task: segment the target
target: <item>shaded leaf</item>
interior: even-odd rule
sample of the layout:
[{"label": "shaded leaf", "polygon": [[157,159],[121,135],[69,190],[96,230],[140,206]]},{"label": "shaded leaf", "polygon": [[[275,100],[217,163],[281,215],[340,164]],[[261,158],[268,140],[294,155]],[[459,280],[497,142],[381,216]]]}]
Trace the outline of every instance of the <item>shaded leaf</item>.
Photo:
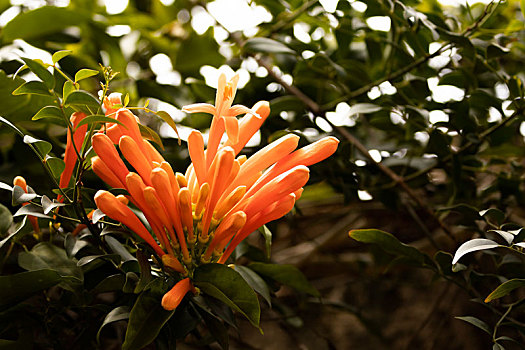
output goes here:
[{"label": "shaded leaf", "polygon": [[[162,294],[152,288],[145,291],[140,294],[131,311],[129,316],[129,320],[124,342],[122,346],[122,350],[138,350],[143,348],[155,339],[164,325],[171,317],[175,311],[168,311],[162,308],[161,303]],[[162,281],[157,282],[162,284]]]},{"label": "shaded leaf", "polygon": [[492,335],[492,333],[490,327],[483,321],[471,316],[464,316],[462,317],[454,317],[457,319],[467,322],[484,331],[490,335]]},{"label": "shaded leaf", "polygon": [[259,274],[270,278],[281,284],[289,286],[298,291],[306,293],[316,297],[320,297],[319,293],[309,282],[301,271],[292,265],[269,264],[257,262],[253,262],[248,265],[249,268]]},{"label": "shaded leaf", "polygon": [[3,288],[0,288],[0,310],[14,305],[40,291],[56,285],[62,281],[61,275],[57,272],[50,269],[38,269],[38,270],[19,273],[11,275],[0,276],[0,284]]},{"label": "shaded leaf", "polygon": [[234,270],[221,264],[210,263],[199,266],[195,271],[193,281],[195,285],[201,289],[201,291],[223,302],[235,310],[241,313],[255,326],[259,327],[260,311],[260,306],[256,295],[253,290],[241,276]]},{"label": "shaded leaf", "polygon": [[18,236],[28,232],[31,226],[27,217],[24,217],[21,222],[16,225],[16,227],[13,232],[8,235],[7,237],[0,241],[0,248],[1,248],[7,243]]},{"label": "shaded leaf", "polygon": [[45,106],[36,113],[32,118],[32,120],[37,120],[47,118],[47,119],[51,119],[59,121],[63,124],[64,124],[63,114],[59,108],[55,106]]},{"label": "shaded leaf", "polygon": [[130,308],[127,306],[120,306],[115,308],[106,315],[103,322],[98,331],[96,336],[97,342],[99,342],[100,334],[102,330],[106,325],[110,323],[128,319],[130,314]]},{"label": "shaded leaf", "polygon": [[44,269],[50,269],[56,271],[63,277],[71,277],[70,281],[74,283],[83,281],[83,273],[74,261],[68,258],[65,250],[54,245],[48,242],[41,242],[36,245],[28,252],[21,252],[18,256],[18,262],[21,267],[27,270],[32,271]]},{"label": "shaded leaf", "polygon": [[92,115],[84,118],[77,124],[76,128],[77,130],[80,126],[88,124],[89,125],[95,123],[115,123],[123,126],[125,125],[121,122],[113,118],[104,116],[105,115]]},{"label": "shaded leaf", "polygon": [[7,232],[13,222],[13,217],[11,213],[8,208],[1,204],[0,205],[0,236],[4,236]]},{"label": "shaded leaf", "polygon": [[44,214],[49,214],[54,208],[63,206],[67,205],[65,203],[61,203],[54,200],[50,200],[46,195],[43,195],[41,199],[41,202]]},{"label": "shaded leaf", "polygon": [[52,157],[46,156],[45,161],[48,165],[53,175],[56,179],[59,179],[65,168],[65,164],[62,158]]},{"label": "shaded leaf", "polygon": [[161,139],[157,133],[150,128],[141,124],[138,124],[141,135],[145,138],[157,144],[164,151],[164,147]]},{"label": "shaded leaf", "polygon": [[515,289],[522,287],[525,287],[525,279],[512,279],[505,282],[500,285],[493,291],[489,294],[485,300],[486,304],[487,303],[491,301],[502,297],[508,294]]},{"label": "shaded leaf", "polygon": [[266,255],[267,259],[270,259],[271,251],[272,238],[272,234],[270,230],[268,229],[266,225],[262,225],[258,230],[263,236],[265,240]]},{"label": "shaded leaf", "polygon": [[422,265],[426,265],[429,259],[427,256],[415,248],[402,243],[395,237],[391,234],[377,229],[363,229],[359,230],[353,230],[348,233],[350,237],[360,242],[367,243],[377,244],[380,248],[389,253],[407,258]]},{"label": "shaded leaf", "polygon": [[159,111],[154,113],[156,115],[166,122],[175,132],[176,133],[178,138],[180,139],[180,137],[175,123],[171,116],[170,116],[168,112],[164,111]]},{"label": "shaded leaf", "polygon": [[271,302],[270,291],[266,283],[259,275],[249,268],[244,266],[239,265],[235,265],[234,268],[253,289],[264,298],[271,308]]}]

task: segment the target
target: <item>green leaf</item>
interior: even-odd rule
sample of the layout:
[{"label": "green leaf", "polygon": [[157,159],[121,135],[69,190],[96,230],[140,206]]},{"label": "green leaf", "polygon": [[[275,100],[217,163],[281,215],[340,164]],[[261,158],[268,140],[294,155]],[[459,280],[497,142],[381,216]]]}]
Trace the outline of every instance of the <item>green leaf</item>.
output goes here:
[{"label": "green leaf", "polygon": [[234,270],[221,264],[210,263],[199,266],[195,271],[193,281],[195,285],[200,288],[202,292],[215,298],[223,302],[235,310],[243,314],[254,326],[259,327],[260,313],[260,306],[256,295],[253,290],[245,280]]},{"label": "green leaf", "polygon": [[360,242],[375,244],[388,253],[407,258],[421,265],[428,265],[428,260],[430,260],[427,256],[415,248],[400,242],[396,237],[389,233],[375,229],[362,229],[358,230],[353,230],[348,233],[350,237]]},{"label": "green leaf", "polygon": [[36,245],[28,252],[21,252],[18,256],[18,264],[23,268],[30,271],[45,269],[50,269],[56,271],[61,277],[68,277],[71,283],[81,283],[83,280],[83,274],[81,270],[74,261],[68,258],[65,250],[54,245],[48,242],[41,242]]},{"label": "green leaf", "polygon": [[89,113],[95,112],[100,108],[100,104],[98,100],[92,95],[85,91],[80,90],[76,90],[69,93],[65,99],[64,104],[77,107],[87,107]]},{"label": "green leaf", "polygon": [[110,323],[119,321],[129,319],[130,312],[130,308],[129,307],[124,305],[125,306],[120,306],[115,308],[107,314],[104,320],[97,333],[96,340],[97,338],[97,343],[99,343],[100,334],[102,330],[106,325]]},{"label": "green leaf", "polygon": [[[122,350],[138,350],[143,348],[155,340],[155,339],[164,325],[171,317],[175,311],[166,311],[161,305],[161,299],[163,294],[153,289],[148,289],[140,294],[130,313],[129,320],[124,342],[122,346]],[[157,283],[163,283],[161,281]]]},{"label": "green leaf", "polygon": [[0,284],[3,288],[0,288],[0,309],[4,309],[10,307],[40,291],[53,286],[61,282],[62,278],[59,273],[50,269],[41,269],[33,271],[26,272],[10,275],[0,276]]},{"label": "green leaf", "polygon": [[500,285],[493,291],[489,294],[485,300],[486,304],[487,303],[491,301],[502,297],[508,294],[513,290],[521,287],[525,287],[525,279],[512,279],[505,282]]},{"label": "green leaf", "polygon": [[151,274],[151,267],[147,257],[141,250],[137,250],[136,255],[139,263],[140,273],[140,278],[135,288],[134,293],[138,293],[142,292],[145,288],[151,281],[153,278]]},{"label": "green leaf", "polygon": [[462,244],[457,250],[455,254],[453,259],[452,264],[456,264],[460,258],[469,253],[476,251],[482,250],[493,249],[501,246],[496,242],[491,240],[480,238],[476,238],[478,239],[473,239]]},{"label": "green leaf", "polygon": [[158,111],[153,113],[163,120],[174,130],[177,135],[177,136],[180,140],[180,136],[179,134],[175,123],[171,116],[170,116],[168,112],[164,111]]},{"label": "green leaf", "polygon": [[74,11],[66,8],[51,6],[44,6],[31,11],[23,12],[19,14],[6,24],[2,32],[2,38],[4,43],[12,41],[15,39],[22,39],[26,40],[41,37],[45,37],[52,33],[56,33],[70,26],[78,26],[90,18],[84,15],[82,11],[76,10]]},{"label": "green leaf", "polygon": [[97,70],[87,69],[80,69],[75,75],[75,82],[94,76],[98,75],[99,72]]},{"label": "green leaf", "polygon": [[457,319],[467,322],[484,331],[490,335],[492,335],[492,333],[490,327],[483,321],[471,316],[464,316],[462,317],[454,317]]},{"label": "green leaf", "polygon": [[15,95],[33,94],[45,96],[52,96],[51,92],[49,90],[45,84],[39,81],[30,81],[21,85],[15,90],[14,90],[12,94]]},{"label": "green leaf", "polygon": [[141,135],[145,138],[151,141],[152,141],[161,147],[162,151],[164,148],[162,141],[157,133],[150,128],[139,123],[140,124],[138,124]]},{"label": "green leaf", "polygon": [[13,222],[13,217],[9,209],[3,205],[1,203],[0,205],[0,236],[4,236],[8,231],[8,230]]},{"label": "green leaf", "polygon": [[265,281],[256,273],[251,269],[247,267],[239,265],[234,265],[234,268],[252,288],[265,299],[269,306],[271,307],[271,302],[270,291]]},{"label": "green leaf", "polygon": [[72,54],[74,52],[70,50],[59,50],[61,51],[56,51],[52,56],[52,60],[53,64],[55,64],[62,59]]},{"label": "green leaf", "polygon": [[121,261],[120,255],[116,254],[104,254],[100,255],[91,255],[83,257],[79,259],[76,265],[80,267],[82,267],[91,263],[99,259],[104,259],[113,261],[115,264],[119,264]]},{"label": "green leaf", "polygon": [[41,199],[41,201],[43,212],[44,214],[48,214],[54,209],[58,207],[64,206],[67,204],[58,202],[55,200],[51,200],[45,195],[43,195]]},{"label": "green leaf", "polygon": [[263,236],[265,240],[266,256],[269,261],[271,254],[272,235],[272,232],[268,229],[266,225],[262,225],[258,230]]},{"label": "green leaf", "polygon": [[319,292],[310,283],[299,269],[292,265],[268,264],[267,263],[253,262],[248,265],[249,268],[261,275],[272,279],[281,284],[289,286],[295,290],[309,294],[315,297],[320,297]]},{"label": "green leaf", "polygon": [[43,213],[43,211],[41,207],[31,203],[30,204],[23,206],[13,215],[14,217],[21,216],[29,215],[34,216],[39,218],[52,219],[52,217]]},{"label": "green leaf", "polygon": [[45,161],[49,166],[53,175],[56,179],[59,179],[61,175],[65,168],[65,164],[63,160],[59,158],[46,156]]},{"label": "green leaf", "polygon": [[32,120],[38,120],[46,118],[53,119],[59,121],[63,124],[64,124],[64,120],[63,115],[61,111],[58,107],[54,106],[45,106],[36,113],[32,118]]},{"label": "green leaf", "polygon": [[43,140],[37,139],[31,136],[27,135],[25,135],[23,139],[24,143],[33,145],[39,152],[42,157],[45,157],[52,149],[52,145],[48,142]]},{"label": "green leaf", "polygon": [[100,115],[96,114],[98,115],[93,115],[83,118],[77,125],[76,129],[78,129],[80,126],[88,124],[89,125],[95,123],[116,123],[120,125],[125,125],[123,123],[113,118],[104,116],[105,115]]},{"label": "green leaf", "polygon": [[29,69],[42,80],[46,87],[50,90],[54,89],[55,84],[55,80],[52,73],[48,71],[41,61],[37,60],[33,60],[28,58],[22,58],[22,59]]},{"label": "green leaf", "polygon": [[69,95],[72,92],[77,90],[75,86],[72,82],[68,80],[68,81],[65,82],[63,88],[63,99],[66,99]]},{"label": "green leaf", "polygon": [[479,213],[481,217],[482,217],[490,224],[497,227],[501,226],[501,225],[505,219],[505,213],[504,213],[500,210],[495,208],[491,208],[489,209],[480,211]]},{"label": "green leaf", "polygon": [[15,185],[13,188],[12,195],[12,205],[14,206],[30,201],[38,196],[34,193],[27,193],[19,186]]},{"label": "green leaf", "polygon": [[297,53],[284,44],[278,41],[268,38],[258,37],[254,38],[248,39],[245,43],[243,47],[246,52],[255,53],[259,52],[268,53],[280,53],[291,54],[295,55]]},{"label": "green leaf", "polygon": [[0,248],[2,248],[5,244],[9,242],[13,239],[19,236],[22,236],[30,231],[31,226],[27,217],[23,217],[22,221],[15,226],[14,231],[7,236],[7,237],[0,241]]}]

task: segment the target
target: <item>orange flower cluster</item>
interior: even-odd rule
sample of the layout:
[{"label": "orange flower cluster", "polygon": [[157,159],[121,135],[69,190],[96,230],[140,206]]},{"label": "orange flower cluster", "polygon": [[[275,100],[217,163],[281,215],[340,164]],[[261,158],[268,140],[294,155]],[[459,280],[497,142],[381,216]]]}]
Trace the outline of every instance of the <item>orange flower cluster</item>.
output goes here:
[{"label": "orange flower cluster", "polygon": [[[192,163],[184,174],[175,172],[151,144],[141,137],[136,118],[128,109],[122,108],[115,111],[111,109],[111,104],[120,104],[119,99],[111,95],[105,106],[124,125],[115,124],[108,128],[106,133],[96,133],[91,140],[97,156],[92,159],[92,166],[96,174],[112,187],[125,188],[129,193],[128,199],[143,212],[152,230],[152,235],[126,204],[107,191],[99,191],[95,196],[96,204],[107,216],[124,224],[148,243],[162,259],[165,265],[189,278],[197,265],[213,262],[224,263],[238,244],[259,227],[288,213],[300,196],[309,176],[308,166],[326,158],[335,152],[339,141],[333,137],[327,137],[296,151],[299,139],[297,135],[289,134],[273,142],[248,158],[238,154],[260,127],[269,114],[269,104],[265,101],[258,102],[250,109],[244,106],[231,106],[236,92],[237,76],[227,83],[225,75],[220,76],[215,106],[207,104],[197,104],[184,107],[186,112],[204,112],[213,114],[208,145],[205,150],[203,135],[195,130],[188,136],[188,148]],[[186,278],[176,284],[174,288],[165,295],[162,302],[163,307],[170,310],[176,308],[185,294],[193,288],[190,279]],[[119,156],[115,143],[134,171],[130,171]],[[227,140],[221,145],[221,139],[226,131]],[[239,120],[235,117],[242,113],[247,114]]]}]

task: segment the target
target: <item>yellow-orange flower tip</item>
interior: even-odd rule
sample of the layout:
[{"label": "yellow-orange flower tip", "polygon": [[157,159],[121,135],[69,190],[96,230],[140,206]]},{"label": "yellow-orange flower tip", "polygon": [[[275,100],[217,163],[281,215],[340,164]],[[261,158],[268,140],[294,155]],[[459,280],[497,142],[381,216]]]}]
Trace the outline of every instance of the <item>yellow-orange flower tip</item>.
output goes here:
[{"label": "yellow-orange flower tip", "polygon": [[16,176],[13,181],[13,185],[21,187],[27,194],[27,184],[25,179],[21,176]]},{"label": "yellow-orange flower tip", "polygon": [[176,283],[174,287],[163,296],[161,304],[163,308],[169,311],[176,309],[179,305],[187,293],[193,290],[193,287],[189,278],[186,278]]},{"label": "yellow-orange flower tip", "polygon": [[[127,205],[128,205],[129,201],[127,197],[123,195],[117,195],[116,197],[122,204]],[[89,215],[88,216],[89,218]]]},{"label": "yellow-orange flower tip", "polygon": [[169,254],[166,254],[162,256],[162,262],[165,266],[170,268],[176,271],[181,273],[185,272],[185,271],[182,265],[178,259],[174,256]]},{"label": "yellow-orange flower tip", "polygon": [[114,117],[114,113],[119,109],[120,109],[120,106],[116,107],[113,106],[116,105],[121,105],[121,98],[122,94],[120,93],[115,92],[108,95],[110,96],[105,97],[103,104],[105,109],[106,109],[106,116],[110,116],[110,115]]},{"label": "yellow-orange flower tip", "polygon": [[185,176],[181,173],[178,172],[175,174],[177,182],[180,188],[183,188],[188,186],[188,182]]}]

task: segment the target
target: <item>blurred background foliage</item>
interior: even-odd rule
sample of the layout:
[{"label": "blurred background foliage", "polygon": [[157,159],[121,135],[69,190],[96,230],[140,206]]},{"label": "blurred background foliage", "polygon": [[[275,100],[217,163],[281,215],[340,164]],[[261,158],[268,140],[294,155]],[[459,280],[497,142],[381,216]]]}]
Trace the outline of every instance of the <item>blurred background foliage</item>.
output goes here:
[{"label": "blurred background foliage", "polygon": [[[0,114],[28,134],[51,142],[54,156],[63,156],[66,128],[54,119],[31,120],[40,109],[54,102],[51,97],[34,94],[13,96],[12,92],[25,81],[38,79],[23,67],[22,56],[51,63],[51,54],[59,50],[71,50],[73,54],[62,59],[59,67],[71,77],[82,68],[100,70],[99,62],[119,72],[109,90],[129,94],[130,106],[143,106],[149,99],[149,109],[167,111],[177,124],[182,142],[193,128],[207,131],[209,115],[186,115],[179,110],[184,104],[214,100],[213,82],[226,65],[241,76],[236,102],[250,106],[259,100],[270,100],[271,115],[245,151],[250,154],[286,132],[298,133],[305,144],[331,133],[341,141],[337,154],[312,168],[310,184],[297,206],[295,214],[269,226],[274,235],[272,261],[298,265],[322,295],[322,300],[300,297],[283,287],[271,309],[262,313],[263,336],[240,319],[239,331],[232,331],[231,347],[262,349],[288,348],[327,349],[429,348],[440,349],[520,348],[524,342],[523,288],[489,304],[482,301],[505,280],[525,278],[523,246],[467,256],[452,270],[452,256],[460,244],[472,238],[492,238],[502,245],[506,242],[489,229],[518,232],[525,225],[523,84],[525,55],[523,10],[518,0],[474,2],[371,0],[308,1],[262,0],[245,1],[143,0],[96,1],[78,0],[31,1],[1,0],[0,5]],[[9,127],[0,126],[0,181],[10,184],[16,175],[22,175],[39,194],[51,193],[53,186],[46,178],[40,162]],[[74,331],[97,332],[112,301],[102,298],[92,305],[91,315],[80,315],[83,310],[55,310],[60,318],[47,309],[41,337],[61,336],[53,345],[40,338],[42,348],[80,346],[82,337]],[[175,168],[185,169],[190,161],[185,147],[179,146],[176,135],[167,124],[147,113],[137,111],[142,121],[163,136],[164,156]],[[427,258],[413,259],[395,242],[366,246],[348,238],[348,229],[375,228],[392,233],[397,239],[416,248]],[[102,331],[102,348],[119,348],[123,330],[118,323]],[[97,96],[101,75],[80,81],[81,88]],[[96,189],[105,186],[91,174],[85,175],[84,187]],[[169,347],[169,331],[163,331],[155,347]],[[353,237],[364,242],[378,243],[382,235],[374,231],[371,238]],[[9,192],[3,191],[0,202],[11,208]],[[78,323],[69,330],[63,328],[72,320]],[[94,192],[87,191],[85,200],[90,201]],[[55,73],[59,86],[65,79]],[[469,315],[465,322],[453,318]],[[251,244],[262,245],[256,236]],[[524,240],[517,234],[514,243]],[[107,305],[97,311],[97,303]],[[91,316],[95,324],[86,326]]]}]

